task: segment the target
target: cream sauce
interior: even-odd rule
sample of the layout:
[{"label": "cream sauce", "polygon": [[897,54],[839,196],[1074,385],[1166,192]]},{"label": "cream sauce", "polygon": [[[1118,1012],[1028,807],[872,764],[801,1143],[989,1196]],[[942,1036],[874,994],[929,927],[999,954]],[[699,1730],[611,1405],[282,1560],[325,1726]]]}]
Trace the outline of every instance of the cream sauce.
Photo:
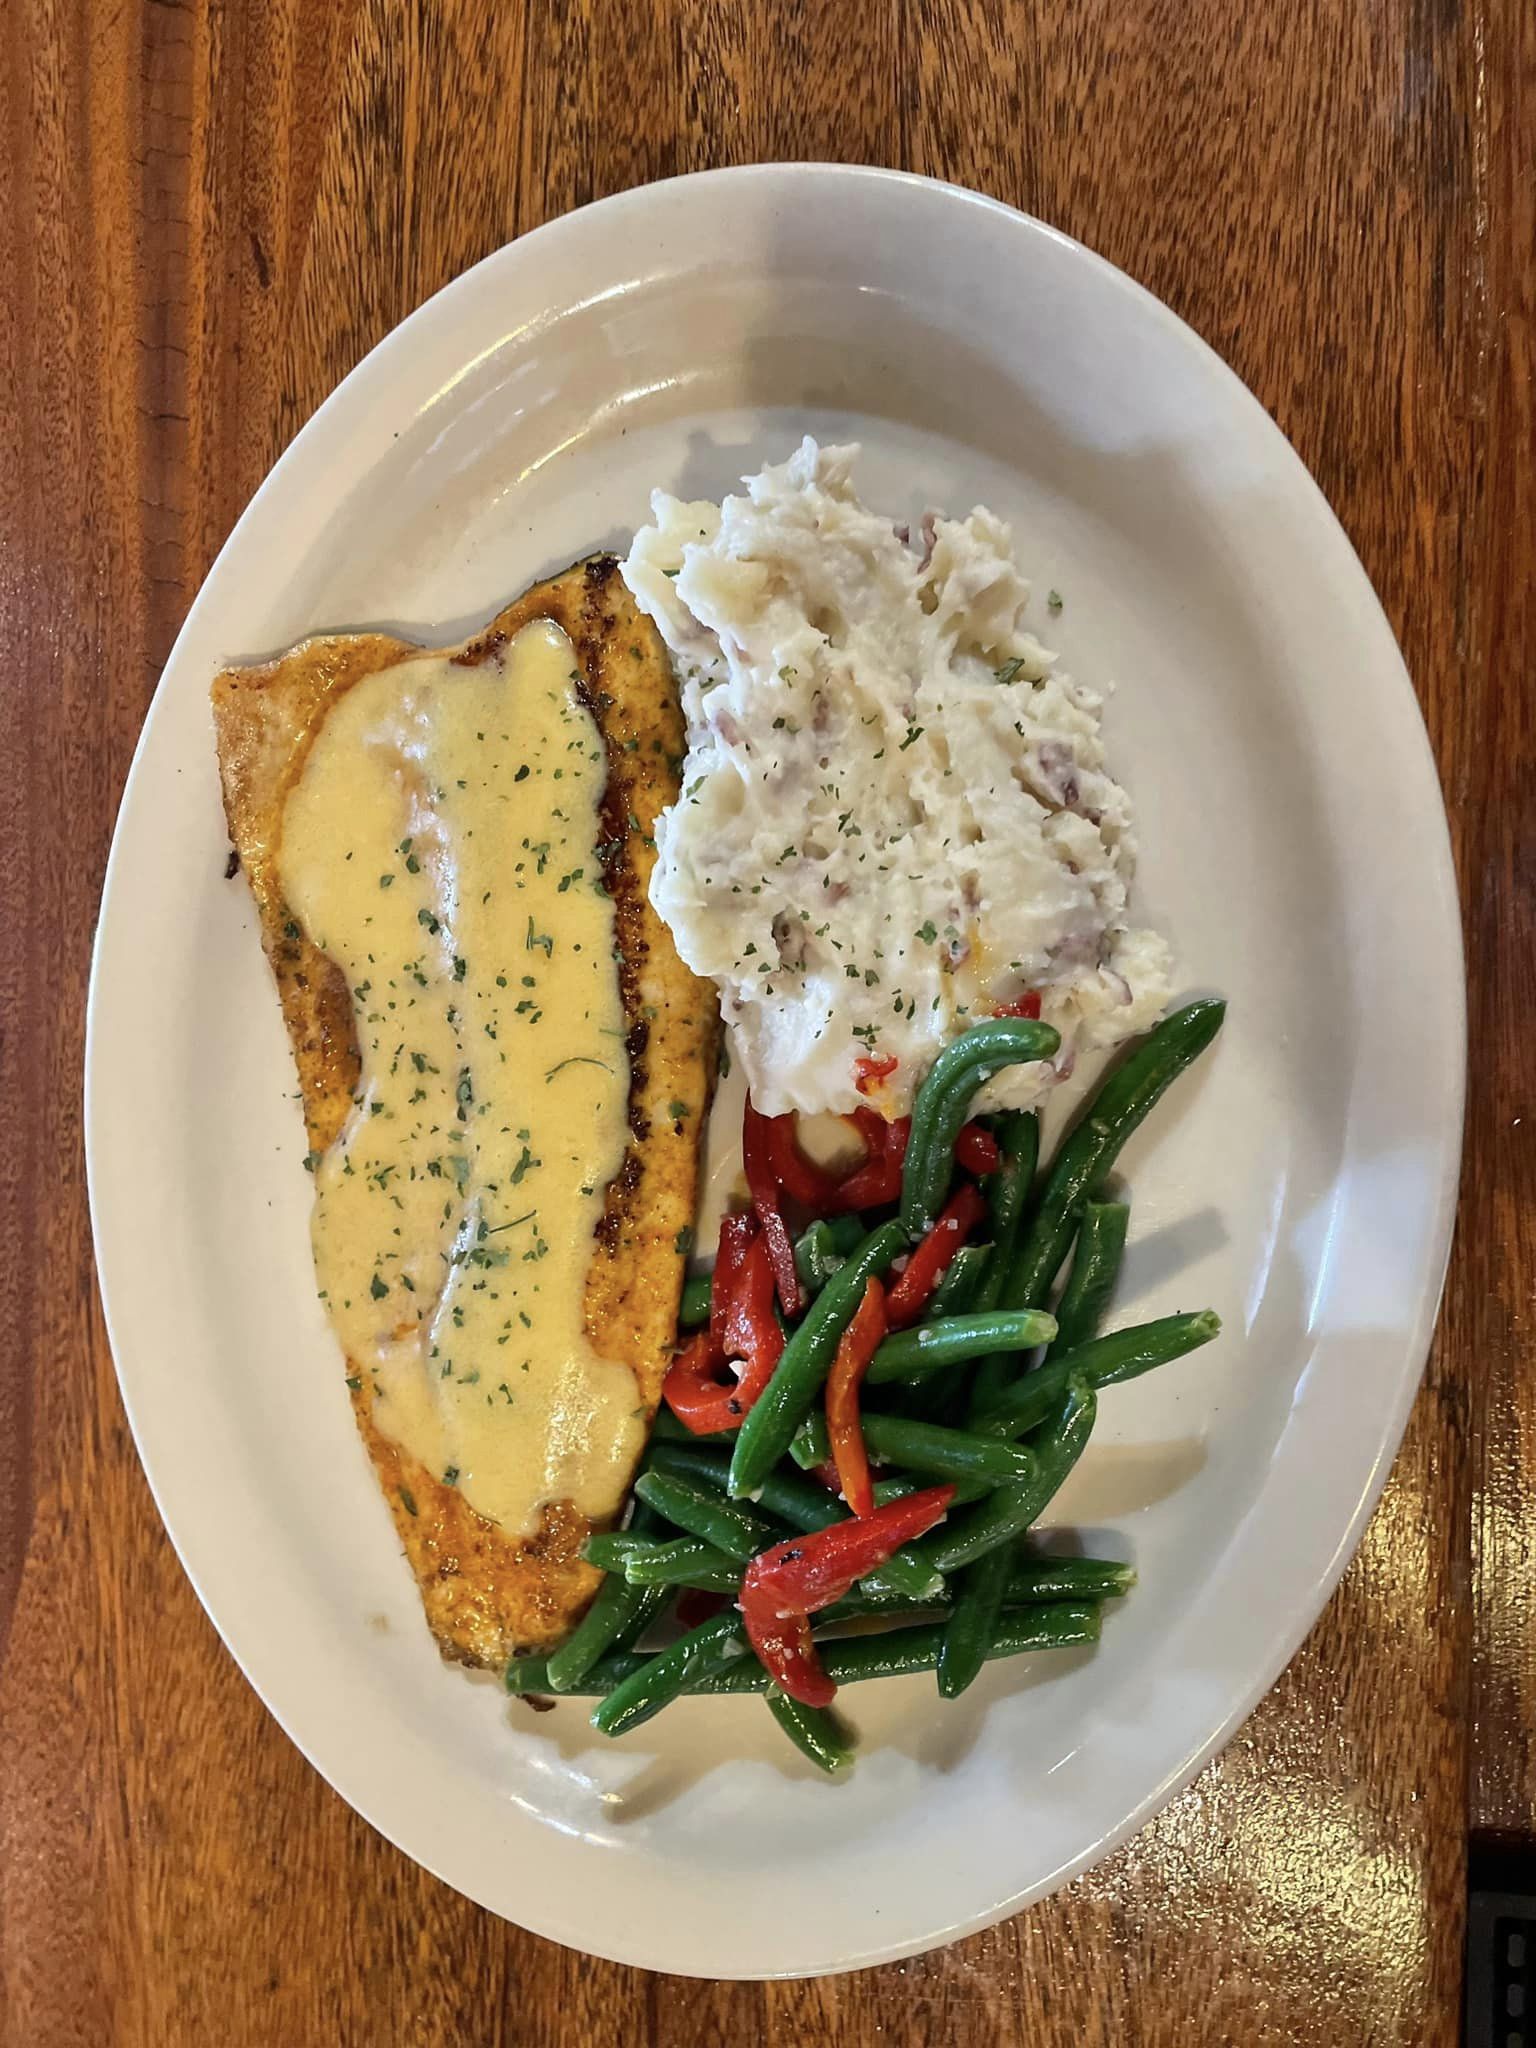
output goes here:
[{"label": "cream sauce", "polygon": [[279,862],[285,897],[312,939],[343,969],[352,991],[363,1066],[354,1108],[337,1142],[317,1161],[312,1236],[320,1293],[349,1360],[373,1382],[373,1417],[380,1430],[511,1534],[533,1534],[545,1503],[568,1499],[593,1519],[617,1509],[644,1436],[644,1414],[630,1366],[597,1355],[584,1324],[584,1289],[606,1187],[623,1162],[629,1077],[611,901],[601,886],[599,807],[606,777],[603,745],[592,716],[574,694],[574,650],[557,627],[538,621],[474,668],[433,655],[407,661],[358,683],[329,712],[285,808]]}]

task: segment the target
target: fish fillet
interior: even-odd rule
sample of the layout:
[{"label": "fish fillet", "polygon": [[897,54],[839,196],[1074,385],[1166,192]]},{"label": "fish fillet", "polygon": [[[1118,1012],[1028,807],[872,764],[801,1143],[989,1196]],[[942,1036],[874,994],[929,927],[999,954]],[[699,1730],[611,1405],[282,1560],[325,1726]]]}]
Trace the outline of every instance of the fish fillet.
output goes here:
[{"label": "fish fillet", "polygon": [[[611,556],[587,560],[526,592],[452,656],[466,667],[493,657],[525,624],[547,618],[564,630],[577,654],[578,693],[596,721],[607,753],[599,854],[615,909],[619,979],[630,1053],[629,1140],[595,1235],[583,1302],[587,1335],[601,1355],[631,1364],[646,1413],[653,1415],[673,1345],[686,1242],[696,1208],[699,1145],[716,1070],[717,1012],[713,990],[684,968],[648,899],[655,817],[675,799],[685,740],[673,675],[656,629],[634,606]],[[213,711],[227,825],[256,904],[299,1074],[310,1148],[322,1153],[337,1139],[351,1108],[361,1060],[350,991],[339,968],[312,944],[282,896],[278,856],[286,798],[331,707],[360,680],[425,651],[401,638],[360,633],[310,638],[270,664],[224,671],[212,686]],[[371,1382],[348,1364],[355,1417],[419,1586],[429,1626],[445,1656],[488,1668],[556,1644],[584,1609],[601,1578],[579,1555],[592,1524],[567,1501],[549,1505],[534,1536],[519,1539],[471,1510],[461,1494],[386,1438],[373,1422]]]}]

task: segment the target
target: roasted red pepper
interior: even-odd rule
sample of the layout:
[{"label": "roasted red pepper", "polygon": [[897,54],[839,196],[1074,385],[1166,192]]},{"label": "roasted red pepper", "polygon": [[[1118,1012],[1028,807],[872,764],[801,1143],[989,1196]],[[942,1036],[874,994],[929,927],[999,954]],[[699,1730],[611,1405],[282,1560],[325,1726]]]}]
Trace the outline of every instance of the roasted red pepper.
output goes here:
[{"label": "roasted red pepper", "polygon": [[855,1086],[861,1094],[868,1095],[884,1080],[897,1070],[900,1060],[895,1056],[876,1057],[862,1056],[854,1060]]},{"label": "roasted red pepper", "polygon": [[1041,1015],[1041,997],[1037,991],[1029,991],[1012,1003],[994,1006],[992,1014],[999,1017],[1015,1017],[1037,1021]]},{"label": "roasted red pepper", "polygon": [[[696,1435],[737,1428],[772,1377],[785,1341],[774,1311],[774,1278],[766,1242],[750,1216],[728,1216],[723,1223],[712,1286],[710,1323],[690,1340],[668,1371],[662,1393],[673,1413]],[[731,1361],[740,1361],[739,1378],[729,1370]]]},{"label": "roasted red pepper", "polygon": [[972,1122],[963,1126],[956,1139],[955,1156],[957,1163],[965,1170],[978,1177],[998,1171],[1001,1161],[1000,1149],[994,1137],[978,1123]]},{"label": "roasted red pepper", "polygon": [[[854,1127],[864,1144],[867,1157],[841,1177],[814,1164],[799,1147],[794,1114],[770,1118],[762,1115],[748,1102],[744,1124],[743,1149],[745,1171],[754,1206],[773,1247],[773,1232],[767,1217],[781,1213],[780,1195],[787,1195],[814,1216],[882,1206],[899,1199],[902,1167],[910,1128],[910,1118],[888,1121],[872,1108],[861,1107],[843,1119]],[[775,1252],[775,1273],[780,1271],[779,1254]],[[792,1246],[787,1254],[792,1267]]]},{"label": "roasted red pepper", "polygon": [[768,1245],[764,1236],[756,1236],[748,1246],[735,1279],[725,1319],[725,1358],[744,1360],[744,1369],[736,1393],[743,1414],[752,1406],[771,1377],[784,1347],[785,1337],[774,1311],[775,1278]]},{"label": "roasted red pepper", "polygon": [[728,1320],[743,1260],[757,1230],[756,1218],[749,1212],[728,1214],[722,1219],[711,1283],[709,1331],[717,1357],[723,1359],[729,1355]]},{"label": "roasted red pepper", "polygon": [[748,1636],[761,1662],[784,1692],[808,1706],[829,1705],[836,1689],[821,1667],[811,1636],[809,1616],[841,1598],[858,1580],[875,1571],[907,1543],[921,1536],[944,1517],[956,1488],[944,1484],[895,1500],[865,1516],[837,1522],[819,1531],[794,1536],[752,1558],[744,1574],[739,1604]]},{"label": "roasted red pepper", "polygon": [[667,1406],[691,1432],[703,1435],[732,1425],[726,1417],[726,1401],[735,1391],[734,1383],[729,1387],[718,1377],[724,1358],[716,1351],[708,1327],[698,1331],[675,1357],[665,1377],[662,1392]]},{"label": "roasted red pepper", "polygon": [[780,1189],[817,1216],[824,1214],[835,1202],[839,1184],[838,1177],[821,1169],[806,1157],[799,1146],[796,1131],[797,1119],[792,1113],[772,1118],[762,1118],[769,1158]]},{"label": "roasted red pepper", "polygon": [[766,1243],[780,1300],[787,1315],[798,1314],[802,1300],[791,1237],[780,1206],[780,1189],[771,1154],[771,1120],[759,1114],[748,1098],[745,1107],[743,1133],[743,1162],[748,1188]]},{"label": "roasted red pepper", "polygon": [[745,1578],[739,1603],[747,1633],[758,1658],[784,1693],[808,1706],[824,1707],[830,1704],[838,1688],[823,1669],[815,1648],[809,1617],[804,1612],[772,1613],[768,1603],[756,1600],[749,1594]]},{"label": "roasted red pepper", "polygon": [[825,1408],[834,1466],[842,1495],[855,1517],[868,1517],[875,1506],[868,1454],[863,1438],[859,1407],[859,1390],[874,1354],[887,1331],[886,1294],[879,1278],[870,1276],[859,1306],[840,1338],[825,1388]]},{"label": "roasted red pepper", "polygon": [[[743,1133],[744,1168],[755,1211],[765,1234],[787,1312],[796,1313],[800,1299],[798,1280],[793,1280],[794,1294],[785,1293],[793,1272],[793,1244],[782,1216],[782,1197],[787,1196],[814,1217],[881,1207],[899,1200],[911,1118],[885,1119],[872,1107],[860,1107],[844,1118],[857,1132],[866,1149],[863,1161],[841,1176],[815,1165],[800,1148],[795,1115],[764,1116],[748,1101]],[[956,1141],[956,1158],[964,1169],[978,1176],[996,1171],[1001,1159],[995,1139],[976,1122],[965,1124]]]},{"label": "roasted red pepper", "polygon": [[887,1121],[871,1108],[859,1108],[849,1118],[865,1143],[867,1157],[837,1184],[832,1207],[839,1211],[860,1210],[887,1205],[900,1197],[903,1164],[910,1130],[910,1117]]},{"label": "roasted red pepper", "polygon": [[885,1313],[890,1329],[901,1329],[916,1321],[955,1255],[987,1210],[984,1198],[972,1184],[963,1185],[944,1207],[929,1233],[916,1248],[898,1278],[893,1281],[885,1298]]}]

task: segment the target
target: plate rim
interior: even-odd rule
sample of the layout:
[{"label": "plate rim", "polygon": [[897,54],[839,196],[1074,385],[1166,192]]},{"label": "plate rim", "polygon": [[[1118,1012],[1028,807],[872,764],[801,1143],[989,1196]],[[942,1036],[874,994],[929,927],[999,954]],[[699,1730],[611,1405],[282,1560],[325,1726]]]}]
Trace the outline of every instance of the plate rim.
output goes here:
[{"label": "plate rim", "polygon": [[[100,895],[87,995],[84,1054],[83,1135],[97,1289],[121,1398],[157,1512],[180,1563],[222,1643],[265,1708],[324,1781],[395,1848],[485,1909],[512,1920],[505,1908],[482,1899],[401,1838],[377,1813],[371,1795],[354,1795],[346,1769],[329,1769],[300,1738],[236,1649],[169,1517],[120,1355],[102,1250],[114,1227],[99,1205],[99,1157],[103,1151],[99,1080],[104,933],[112,916],[127,817],[167,697],[164,690],[212,600],[220,569],[261,507],[344,409],[343,398],[387,373],[396,353],[478,275],[566,233],[593,214],[642,209],[677,188],[808,179],[828,184],[876,184],[942,195],[998,216],[1063,248],[1162,325],[1257,416],[1255,425],[1276,437],[1313,519],[1326,528],[1330,548],[1380,642],[1384,667],[1390,650],[1436,801],[1433,863],[1457,970],[1445,995],[1455,1058],[1445,1082],[1444,1165],[1425,1241],[1433,1250],[1424,1271],[1393,1405],[1382,1417],[1377,1451],[1352,1514],[1306,1602],[1271,1631],[1269,1652],[1222,1722],[1115,1824],[1046,1877],[986,1909],[927,1935],[871,1945],[851,1960],[763,1969],[713,1969],[710,1978],[761,1981],[842,1973],[900,1960],[989,1928],[1058,1890],[1132,1836],[1197,1776],[1255,1710],[1312,1631],[1362,1538],[1400,1446],[1424,1374],[1448,1270],[1459,1190],[1465,1114],[1467,1050],[1464,930],[1443,790],[1419,699],[1387,616],[1352,542],[1317,481],[1267,407],[1203,337],[1146,286],[1067,233],[986,193],[917,173],[871,165],[789,161],[718,167],[634,186],[556,216],[488,253],[434,292],[370,348],[316,408],[269,469],[213,559],[176,637],[144,717],[121,793]],[[705,1973],[584,1934],[556,1931],[520,1914],[511,1924],[604,1960],[676,1975],[705,1977]]]}]

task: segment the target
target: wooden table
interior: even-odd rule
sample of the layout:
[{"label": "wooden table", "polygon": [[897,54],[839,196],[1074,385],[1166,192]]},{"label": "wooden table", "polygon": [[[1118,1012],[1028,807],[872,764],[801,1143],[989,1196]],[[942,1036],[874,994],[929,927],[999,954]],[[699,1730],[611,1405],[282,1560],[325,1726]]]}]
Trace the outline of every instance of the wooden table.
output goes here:
[{"label": "wooden table", "polygon": [[[0,1279],[0,2037],[6,2044],[657,2043],[866,2041],[1061,2044],[1448,2044],[1457,2038],[1467,1843],[1529,1834],[1536,1800],[1535,1401],[1522,1377],[1536,1264],[1530,1018],[1536,997],[1536,428],[1532,396],[1536,18],[1527,0],[1294,0],[1248,9],[1220,0],[185,0],[13,0],[0,17],[0,667],[6,800],[0,806]],[[996,192],[1084,239],[1159,293],[1236,365],[1318,475],[1375,580],[1416,676],[1451,808],[1468,922],[1474,1061],[1462,1226],[1440,1335],[1400,1459],[1359,1555],[1304,1651],[1228,1752],[1139,1839],[1050,1903],[935,1957],[855,1977],[779,1987],[700,1986],[586,1961],[504,1926],[413,1867],[350,1813],[279,1734],[216,1640],[163,1536],[126,1431],[93,1289],[80,1138],[82,1011],[95,906],[120,784],[162,663],[209,560],[271,460],[344,372],[426,294],[512,235],[595,195],[705,164],[801,156],[900,164]]]}]

